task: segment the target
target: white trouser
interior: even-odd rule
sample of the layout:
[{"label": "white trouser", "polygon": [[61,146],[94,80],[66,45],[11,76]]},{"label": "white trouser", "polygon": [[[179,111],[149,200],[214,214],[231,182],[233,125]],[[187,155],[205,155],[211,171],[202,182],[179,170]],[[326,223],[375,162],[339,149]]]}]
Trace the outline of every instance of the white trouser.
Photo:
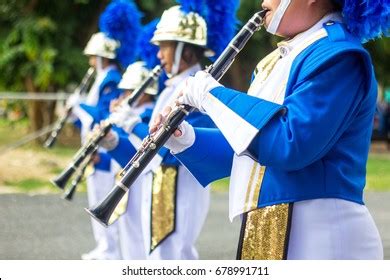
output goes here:
[{"label": "white trouser", "polygon": [[151,199],[152,173],[145,174],[143,192],[142,219],[145,244],[145,248],[147,255],[147,259],[158,260],[162,259],[165,260],[173,259],[190,260],[199,258],[198,253],[195,247],[195,243],[200,233],[208,212],[210,199],[210,194],[209,187],[203,188],[191,174],[181,165],[178,171],[176,215],[176,226],[175,231],[156,248],[150,254],[150,235]]},{"label": "white trouser", "polygon": [[146,259],[144,244],[144,240],[142,230],[141,214],[142,192],[142,186],[143,176],[141,175],[136,181],[129,189],[128,203],[126,212],[118,219],[117,224],[119,231],[120,245],[122,254],[122,258],[126,260],[142,260]]},{"label": "white trouser", "polygon": [[[118,245],[118,227],[116,223],[113,224],[107,228],[104,227],[98,223],[98,222],[91,218],[93,234],[97,245],[94,251],[98,254],[100,258],[105,259],[121,259],[120,252]],[[90,207],[101,201],[109,192],[113,187],[115,183],[115,172],[110,172],[98,170],[95,170],[95,172],[87,178],[88,201]]]},{"label": "white trouser", "polygon": [[294,203],[288,253],[288,259],[334,259],[338,260],[349,259],[383,259],[383,248],[380,236],[375,224],[366,206],[340,199],[316,199],[304,201]]}]

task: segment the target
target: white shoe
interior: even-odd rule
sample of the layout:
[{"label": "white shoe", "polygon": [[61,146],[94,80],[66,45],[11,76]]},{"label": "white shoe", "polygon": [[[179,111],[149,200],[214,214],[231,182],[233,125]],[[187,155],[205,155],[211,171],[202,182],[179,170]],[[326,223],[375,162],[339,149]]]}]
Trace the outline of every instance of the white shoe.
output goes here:
[{"label": "white shoe", "polygon": [[82,260],[102,260],[106,259],[103,254],[102,254],[96,250],[93,250],[88,253],[82,254],[81,257]]}]

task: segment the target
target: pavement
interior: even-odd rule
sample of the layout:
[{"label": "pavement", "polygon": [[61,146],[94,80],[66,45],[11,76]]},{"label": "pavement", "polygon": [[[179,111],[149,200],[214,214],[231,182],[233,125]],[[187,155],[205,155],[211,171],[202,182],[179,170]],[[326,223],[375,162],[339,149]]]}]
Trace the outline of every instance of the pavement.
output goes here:
[{"label": "pavement", "polygon": [[[75,200],[71,202],[64,201],[56,194],[36,195],[32,196],[23,194],[0,194],[0,260],[47,260],[51,259],[60,260],[80,259],[81,254],[87,252],[93,248],[94,244],[89,217],[83,209],[87,204],[86,195],[77,193]],[[228,219],[228,193],[218,192],[212,192],[211,206],[207,220],[197,244],[198,251],[201,259],[235,259],[240,226],[238,219],[231,224]],[[386,193],[368,192],[366,196],[367,205],[376,223],[381,234],[385,253],[385,259],[390,260],[390,192]]]}]

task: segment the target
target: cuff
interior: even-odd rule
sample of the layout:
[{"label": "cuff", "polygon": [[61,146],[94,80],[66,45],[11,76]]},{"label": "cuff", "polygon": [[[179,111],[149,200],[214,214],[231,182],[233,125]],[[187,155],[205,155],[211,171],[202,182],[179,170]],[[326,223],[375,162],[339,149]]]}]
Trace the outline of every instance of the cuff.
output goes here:
[{"label": "cuff", "polygon": [[285,111],[285,107],[281,105],[255,97],[230,89],[220,87],[212,90],[207,96],[207,100],[204,103],[204,107],[207,113],[221,131],[233,149],[236,154],[240,155],[244,153],[261,128],[266,125],[269,120],[277,114]]}]

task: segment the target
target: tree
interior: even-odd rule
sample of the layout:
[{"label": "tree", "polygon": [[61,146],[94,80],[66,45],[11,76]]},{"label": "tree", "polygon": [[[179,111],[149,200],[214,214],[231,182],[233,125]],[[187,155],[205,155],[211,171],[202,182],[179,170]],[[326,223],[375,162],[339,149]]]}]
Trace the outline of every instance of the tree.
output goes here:
[{"label": "tree", "polygon": [[[40,0],[9,0],[0,2],[0,67],[0,90],[39,92],[57,91],[66,88],[70,83],[79,82],[88,67],[86,58],[82,55],[82,51],[92,33],[96,32],[99,16],[110,0],[74,0],[62,1]],[[259,60],[276,47],[277,39],[263,30],[254,35],[242,52],[238,55],[237,59],[224,79],[223,83],[239,90],[246,91],[249,85],[252,72]],[[384,58],[389,57],[390,51],[390,39],[386,38],[365,45],[372,55],[379,83],[386,87],[390,86],[390,65]],[[53,117],[53,104],[47,103],[35,102],[30,104],[30,110],[31,127],[36,130],[51,122]],[[173,0],[135,0],[144,15],[143,22],[146,23],[155,18],[160,17],[163,11],[177,3]],[[260,1],[242,0],[238,15],[242,26],[255,12],[260,10]]]},{"label": "tree", "polygon": [[377,40],[369,42],[365,46],[370,53],[372,57],[378,82],[384,88],[390,88],[390,64],[388,60],[390,56],[390,38],[382,38]]},{"label": "tree", "polygon": [[[60,1],[39,0],[10,0],[6,3],[0,2],[0,24],[3,28],[0,34],[0,89],[15,91],[40,92],[56,91],[64,88],[72,81],[78,81],[87,69],[87,61],[82,54],[82,49],[92,32],[97,31],[97,18],[109,0],[92,1],[86,0]],[[37,130],[52,122],[54,104],[45,102],[30,102],[28,111],[31,122],[31,129]]]}]

